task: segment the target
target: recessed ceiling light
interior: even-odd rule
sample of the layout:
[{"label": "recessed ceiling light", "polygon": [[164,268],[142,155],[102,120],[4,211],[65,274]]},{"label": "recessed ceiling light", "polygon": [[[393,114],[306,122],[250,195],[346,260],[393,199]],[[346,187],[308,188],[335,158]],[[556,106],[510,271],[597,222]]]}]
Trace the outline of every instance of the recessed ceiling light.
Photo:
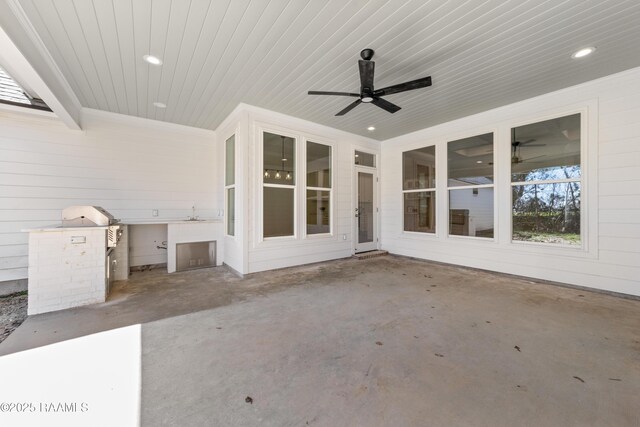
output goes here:
[{"label": "recessed ceiling light", "polygon": [[597,49],[594,47],[587,47],[582,49],[581,49],[572,54],[572,58],[577,59],[577,58],[581,58],[589,55],[595,51]]},{"label": "recessed ceiling light", "polygon": [[146,54],[148,55],[143,55],[143,59],[150,64],[158,66],[163,64],[162,60],[155,56]]},{"label": "recessed ceiling light", "polygon": [[484,162],[481,160],[476,161],[477,164],[481,164]]},{"label": "recessed ceiling light", "polygon": [[366,130],[373,131],[376,129],[374,126],[370,126],[366,128],[368,129]]},{"label": "recessed ceiling light", "polygon": [[153,105],[158,108],[165,108],[167,107],[166,104],[165,104],[161,102],[154,102]]}]

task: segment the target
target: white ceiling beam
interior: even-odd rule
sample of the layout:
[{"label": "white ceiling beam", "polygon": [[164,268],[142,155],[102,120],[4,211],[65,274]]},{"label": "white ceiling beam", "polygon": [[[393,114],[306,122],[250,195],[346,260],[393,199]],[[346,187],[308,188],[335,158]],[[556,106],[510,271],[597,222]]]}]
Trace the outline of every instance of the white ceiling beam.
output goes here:
[{"label": "white ceiling beam", "polygon": [[69,128],[77,130],[81,129],[81,114],[82,106],[73,91],[53,60],[17,2],[10,0],[0,0],[0,62],[15,79],[22,82],[36,93]]}]

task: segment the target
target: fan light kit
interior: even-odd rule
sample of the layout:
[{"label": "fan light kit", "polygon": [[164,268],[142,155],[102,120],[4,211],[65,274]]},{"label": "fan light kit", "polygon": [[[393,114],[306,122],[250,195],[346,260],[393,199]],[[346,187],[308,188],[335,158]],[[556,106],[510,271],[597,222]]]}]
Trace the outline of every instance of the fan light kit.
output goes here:
[{"label": "fan light kit", "polygon": [[360,85],[360,93],[316,91],[309,91],[308,95],[327,95],[354,97],[359,98],[353,102],[335,115],[342,116],[357,106],[362,103],[370,103],[390,113],[395,113],[402,108],[382,98],[382,96],[388,95],[431,86],[432,82],[430,76],[407,82],[398,84],[381,89],[374,90],[374,75],[375,63],[371,60],[374,54],[374,50],[370,49],[363,49],[360,54],[363,59],[358,61],[361,86]]},{"label": "fan light kit", "polygon": [[584,57],[589,55],[595,51],[595,47],[587,47],[582,49],[581,49],[572,54],[572,58],[576,59]]},{"label": "fan light kit", "polygon": [[147,63],[158,66],[162,65],[162,60],[155,56],[146,54],[148,55],[144,55],[143,58]]}]

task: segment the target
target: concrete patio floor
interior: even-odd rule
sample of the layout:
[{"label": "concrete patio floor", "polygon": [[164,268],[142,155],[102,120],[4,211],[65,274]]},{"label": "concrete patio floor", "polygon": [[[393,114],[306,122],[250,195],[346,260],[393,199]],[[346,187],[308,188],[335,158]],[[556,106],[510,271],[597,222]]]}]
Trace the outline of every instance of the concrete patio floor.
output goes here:
[{"label": "concrete patio floor", "polygon": [[0,355],[132,324],[142,323],[142,376],[141,423],[146,426],[174,425],[375,426],[515,426],[640,426],[640,301],[530,281],[525,279],[392,256],[361,260],[347,259],[257,274],[240,279],[224,267],[169,275],[158,270],[134,274],[128,282],[119,282],[107,303],[29,317],[0,347]]}]

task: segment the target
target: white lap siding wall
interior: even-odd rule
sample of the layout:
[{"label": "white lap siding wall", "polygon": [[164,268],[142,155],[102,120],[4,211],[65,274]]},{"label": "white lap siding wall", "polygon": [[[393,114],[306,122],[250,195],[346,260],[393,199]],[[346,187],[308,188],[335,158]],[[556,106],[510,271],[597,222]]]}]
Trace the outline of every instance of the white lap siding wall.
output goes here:
[{"label": "white lap siding wall", "polygon": [[[60,222],[62,209],[71,205],[100,205],[117,218],[125,220],[162,219],[171,218],[184,219],[191,214],[193,204],[200,218],[216,218],[222,207],[218,159],[215,155],[215,132],[92,110],[83,110],[83,131],[70,130],[58,119],[0,110],[0,284],[26,278],[28,262],[27,234],[19,230],[40,227]],[[152,217],[152,209],[158,209],[159,217]]]},{"label": "white lap siding wall", "polygon": [[[514,274],[640,296],[640,67],[590,82],[388,140],[382,143],[382,247],[392,253]],[[576,110],[583,111],[588,149],[582,154],[586,184],[583,189],[583,210],[587,248],[583,250],[511,243],[511,191],[509,177],[510,128],[526,121],[557,117]],[[461,239],[447,236],[447,207],[444,203],[446,156],[440,156],[436,169],[438,176],[438,232],[436,236],[422,236],[410,235],[402,231],[402,152],[435,142],[442,151],[447,140],[497,130],[496,159],[498,170],[495,191],[498,223],[495,240]]]}]

